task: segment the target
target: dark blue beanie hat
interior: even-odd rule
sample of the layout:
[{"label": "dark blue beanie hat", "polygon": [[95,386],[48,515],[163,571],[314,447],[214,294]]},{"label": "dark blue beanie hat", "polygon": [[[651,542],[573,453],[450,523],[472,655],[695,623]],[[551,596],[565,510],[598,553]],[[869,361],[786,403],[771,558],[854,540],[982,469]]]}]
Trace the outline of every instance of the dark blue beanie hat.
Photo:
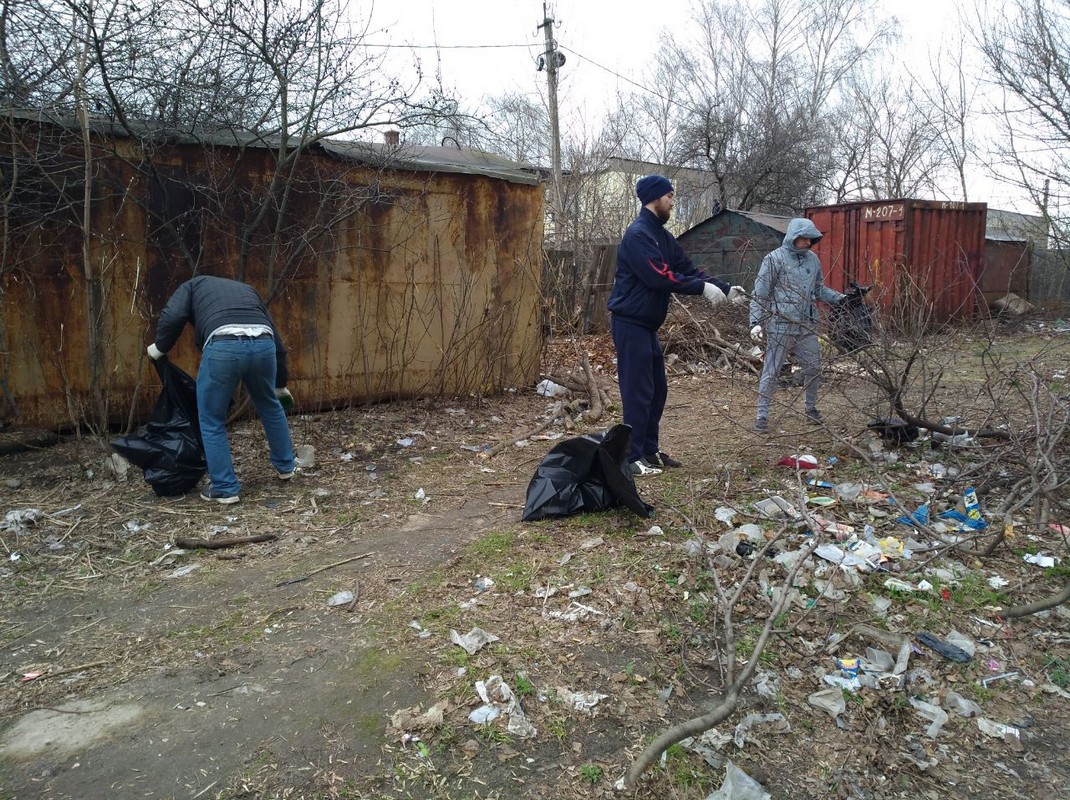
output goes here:
[{"label": "dark blue beanie hat", "polygon": [[674,191],[672,184],[666,177],[656,174],[645,176],[639,179],[636,185],[636,194],[642,205],[645,205],[657,199],[670,192]]}]

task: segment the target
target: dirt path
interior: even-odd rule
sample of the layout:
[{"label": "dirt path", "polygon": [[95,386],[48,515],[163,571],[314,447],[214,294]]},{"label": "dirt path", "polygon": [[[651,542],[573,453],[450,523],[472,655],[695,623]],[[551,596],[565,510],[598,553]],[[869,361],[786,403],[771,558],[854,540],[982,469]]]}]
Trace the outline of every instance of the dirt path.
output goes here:
[{"label": "dirt path", "polygon": [[[294,418],[295,441],[316,446],[317,466],[288,485],[273,481],[256,424],[240,423],[233,436],[244,500],[235,508],[155,498],[136,475],[120,483],[104,468],[105,451],[83,440],[2,459],[3,511],[39,509],[41,518],[2,532],[9,559],[0,581],[4,633],[0,653],[0,798],[33,798],[555,798],[616,797],[612,786],[653,734],[706,707],[724,681],[725,655],[711,567],[695,556],[725,532],[714,510],[730,503],[750,522],[752,501],[792,490],[793,476],[774,465],[781,454],[807,452],[840,459],[831,480],[859,479],[842,446],[880,406],[858,385],[828,387],[823,404],[829,425],[815,430],[792,408],[777,415],[774,434],[760,439],[749,430],[754,388],[748,377],[680,371],[672,379],[663,445],[687,466],[639,485],[641,495],[659,509],[653,521],[616,511],[529,524],[518,522],[527,484],[551,442],[541,438],[484,460],[477,450],[533,430],[552,403],[533,395],[435,405],[395,404]],[[726,757],[743,766],[776,797],[949,798],[1057,797],[1070,795],[1070,768],[1064,756],[1068,700],[1044,688],[1067,662],[1067,621],[1061,613],[991,628],[989,575],[1005,576],[1019,597],[1036,596],[1046,585],[1010,551],[960,583],[945,582],[949,602],[888,592],[881,577],[813,573],[799,589],[811,597],[760,661],[773,695],[750,691],[725,734],[748,713],[782,714],[788,726],[757,725],[715,753],[675,748],[632,797],[702,799],[720,785]],[[910,632],[961,630],[978,642],[979,656],[962,666],[917,648],[909,692],[852,693],[837,723],[806,700],[837,667],[825,644],[858,622]],[[979,702],[985,715],[1020,732],[1006,741],[983,735],[974,720],[952,717],[933,739],[909,699],[944,697],[949,688]],[[518,697],[535,734],[514,731],[508,714],[485,726],[471,723],[479,684],[500,676]],[[770,601],[755,589],[736,608],[737,652],[744,658]],[[220,537],[275,533],[271,542],[175,554],[175,537]],[[906,451],[893,476],[908,499],[927,454]],[[477,626],[500,638],[470,655],[449,639]],[[716,561],[719,579],[732,585],[750,562],[722,555]],[[410,719],[441,703],[442,719],[422,727]],[[343,590],[357,595],[352,606],[329,607],[326,601]],[[844,594],[827,597],[813,591],[819,579]],[[855,523],[863,507],[828,511]],[[997,669],[1020,677],[982,685]],[[854,637],[843,652],[864,653],[867,642]],[[391,725],[393,714],[412,708],[409,724]],[[892,601],[885,617],[872,610],[879,597]]]}]

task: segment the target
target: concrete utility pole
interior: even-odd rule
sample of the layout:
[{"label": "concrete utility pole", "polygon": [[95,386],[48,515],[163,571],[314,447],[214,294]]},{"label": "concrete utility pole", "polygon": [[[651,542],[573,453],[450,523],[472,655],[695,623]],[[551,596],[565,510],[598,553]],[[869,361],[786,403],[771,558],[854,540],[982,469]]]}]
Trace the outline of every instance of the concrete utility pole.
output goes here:
[{"label": "concrete utility pole", "polygon": [[546,51],[538,62],[538,70],[546,69],[548,84],[548,105],[550,124],[551,174],[554,188],[554,238],[560,241],[560,227],[564,222],[564,201],[562,189],[561,159],[557,93],[558,81],[558,71],[565,62],[565,56],[557,50],[552,30],[554,21],[549,15],[547,4],[544,0],[543,6],[544,20],[538,27],[544,29]]}]

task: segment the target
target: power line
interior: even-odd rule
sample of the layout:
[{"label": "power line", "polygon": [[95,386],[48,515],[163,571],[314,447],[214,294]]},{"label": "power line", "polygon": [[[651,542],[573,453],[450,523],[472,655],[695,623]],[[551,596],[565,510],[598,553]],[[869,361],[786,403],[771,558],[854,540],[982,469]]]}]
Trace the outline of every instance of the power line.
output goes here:
[{"label": "power line", "polygon": [[538,43],[524,44],[480,45],[427,45],[405,44],[389,44],[367,43],[362,42],[360,46],[365,47],[388,49],[434,49],[438,50],[465,49],[469,50],[492,49],[522,48],[527,49],[538,46]]}]

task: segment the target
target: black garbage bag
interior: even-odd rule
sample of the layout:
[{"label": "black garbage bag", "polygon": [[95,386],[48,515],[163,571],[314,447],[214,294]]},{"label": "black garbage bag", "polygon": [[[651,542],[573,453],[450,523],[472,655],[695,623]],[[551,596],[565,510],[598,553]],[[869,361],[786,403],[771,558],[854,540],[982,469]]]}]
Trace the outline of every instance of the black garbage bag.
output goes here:
[{"label": "black garbage bag", "polygon": [[832,309],[829,316],[830,328],[830,338],[839,348],[848,353],[856,352],[872,344],[872,310],[863,298],[871,291],[872,286],[861,286],[852,281],[842,303]]},{"label": "black garbage bag", "polygon": [[113,449],[133,464],[143,469],[145,478],[158,496],[172,496],[184,494],[196,486],[207,472],[207,467],[199,428],[196,395],[196,380],[165,358],[161,358],[153,362],[163,384],[161,393],[146,425],[137,435],[119,437],[110,442]]},{"label": "black garbage bag", "polygon": [[898,418],[875,419],[866,425],[869,429],[874,431],[883,439],[898,445],[918,440],[920,433],[919,427]]},{"label": "black garbage bag", "polygon": [[522,520],[531,521],[552,517],[560,517],[582,512],[594,512],[625,506],[643,518],[652,516],[654,509],[639,497],[627,460],[630,447],[630,425],[618,424],[602,434],[592,434],[566,440],[553,447],[540,464],[529,485]]}]

